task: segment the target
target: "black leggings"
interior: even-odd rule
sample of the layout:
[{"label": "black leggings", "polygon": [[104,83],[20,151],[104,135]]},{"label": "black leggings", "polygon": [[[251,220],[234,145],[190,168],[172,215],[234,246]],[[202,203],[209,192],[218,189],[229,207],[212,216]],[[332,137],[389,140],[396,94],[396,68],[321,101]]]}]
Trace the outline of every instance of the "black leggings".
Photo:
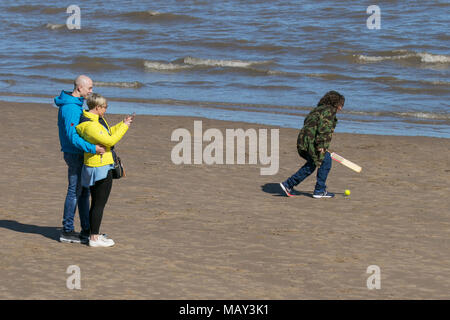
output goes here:
[{"label": "black leggings", "polygon": [[90,225],[90,234],[99,234],[100,225],[102,220],[103,212],[112,188],[112,171],[110,170],[106,178],[98,181],[96,181],[94,185],[90,187],[91,199],[91,205],[89,213]]}]

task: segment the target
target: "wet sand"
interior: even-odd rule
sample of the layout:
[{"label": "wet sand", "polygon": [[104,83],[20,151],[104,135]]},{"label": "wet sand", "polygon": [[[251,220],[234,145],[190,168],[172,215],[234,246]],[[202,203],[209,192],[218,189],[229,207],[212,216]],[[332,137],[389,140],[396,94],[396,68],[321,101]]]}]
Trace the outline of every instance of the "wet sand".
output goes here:
[{"label": "wet sand", "polygon": [[[171,160],[171,150],[177,143],[170,140],[175,128],[185,128],[193,132],[194,120],[203,120],[203,129],[216,128],[225,133],[226,129],[273,128],[259,125],[182,117],[137,116],[134,124],[116,148],[125,165],[127,178],[114,181],[112,192],[104,214],[101,230],[116,241],[113,248],[91,248],[85,245],[58,243],[67,184],[66,166],[59,145],[57,123],[57,109],[49,105],[0,102],[2,117],[1,132],[0,219],[0,299],[450,299],[450,260],[449,139],[342,134],[335,134],[331,148],[364,168],[360,175],[335,162],[328,179],[328,190],[336,193],[336,198],[316,200],[311,197],[315,182],[314,174],[297,187],[297,196],[289,198],[281,196],[278,183],[294,173],[303,163],[295,150],[297,130],[280,128],[280,169],[275,176],[260,175],[260,165],[174,165]],[[69,290],[66,286],[69,265],[78,265],[81,271],[81,290]],[[371,264],[381,268],[381,290],[368,290],[366,283],[370,275],[366,271]],[[110,125],[121,119],[121,115],[106,115]],[[352,190],[349,198],[342,195],[345,189]],[[78,212],[74,226],[79,230]]]}]

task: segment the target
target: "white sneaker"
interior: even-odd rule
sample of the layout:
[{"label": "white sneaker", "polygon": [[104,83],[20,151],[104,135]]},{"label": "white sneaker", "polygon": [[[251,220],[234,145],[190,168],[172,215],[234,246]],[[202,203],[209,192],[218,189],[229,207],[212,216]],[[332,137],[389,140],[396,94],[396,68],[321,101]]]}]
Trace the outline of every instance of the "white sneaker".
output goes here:
[{"label": "white sneaker", "polygon": [[109,247],[114,245],[116,243],[111,239],[106,238],[104,235],[99,235],[97,239],[98,240],[89,240],[89,246],[94,247]]}]

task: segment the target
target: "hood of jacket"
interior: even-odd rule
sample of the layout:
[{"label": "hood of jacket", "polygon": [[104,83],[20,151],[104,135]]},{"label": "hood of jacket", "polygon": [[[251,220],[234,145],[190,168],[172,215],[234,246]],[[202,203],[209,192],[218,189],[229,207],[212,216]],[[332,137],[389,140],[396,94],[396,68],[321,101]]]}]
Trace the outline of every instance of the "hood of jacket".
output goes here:
[{"label": "hood of jacket", "polygon": [[78,105],[81,109],[84,101],[84,97],[75,97],[71,95],[71,92],[66,91],[62,90],[60,95],[59,96],[54,98],[54,103],[55,101],[56,106],[60,107],[67,104],[73,104]]}]

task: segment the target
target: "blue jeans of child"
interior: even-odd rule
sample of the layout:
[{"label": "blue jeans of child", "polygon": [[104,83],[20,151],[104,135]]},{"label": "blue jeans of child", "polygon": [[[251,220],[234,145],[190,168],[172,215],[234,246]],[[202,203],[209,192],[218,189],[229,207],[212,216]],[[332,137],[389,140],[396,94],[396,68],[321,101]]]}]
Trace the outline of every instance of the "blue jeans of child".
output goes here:
[{"label": "blue jeans of child", "polygon": [[[306,154],[305,159],[307,160],[306,164],[302,167],[293,175],[283,183],[290,189],[296,186],[313,173],[316,168],[314,162],[310,156]],[[331,157],[329,152],[326,152],[324,159],[322,163],[317,172],[317,181],[315,187],[314,193],[320,193],[326,191],[326,180],[332,165]]]},{"label": "blue jeans of child", "polygon": [[89,207],[90,195],[89,188],[83,188],[81,185],[81,173],[83,165],[84,154],[74,154],[64,152],[64,159],[68,167],[68,188],[64,206],[63,223],[63,230],[66,232],[74,231],[74,218],[77,205],[78,207],[82,231],[89,231],[90,227],[89,222]]}]

